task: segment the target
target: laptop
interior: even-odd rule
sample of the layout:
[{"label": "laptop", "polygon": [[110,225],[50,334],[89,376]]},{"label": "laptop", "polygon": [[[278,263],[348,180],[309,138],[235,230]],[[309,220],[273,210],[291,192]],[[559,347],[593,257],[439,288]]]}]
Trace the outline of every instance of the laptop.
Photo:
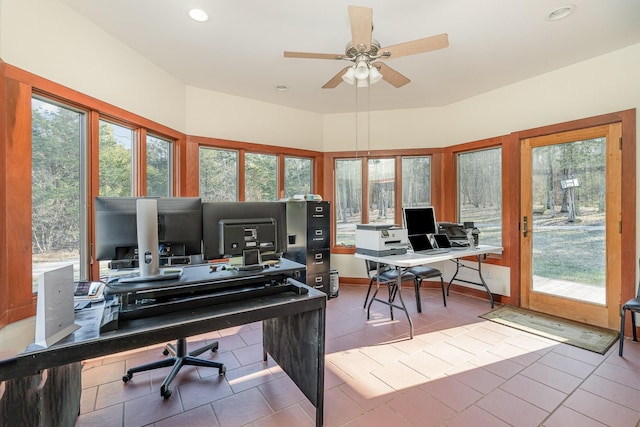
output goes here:
[{"label": "laptop", "polygon": [[409,241],[414,252],[415,253],[428,255],[429,254],[438,254],[445,253],[451,250],[447,248],[434,248],[431,243],[428,235],[424,234],[417,234],[408,236]]}]

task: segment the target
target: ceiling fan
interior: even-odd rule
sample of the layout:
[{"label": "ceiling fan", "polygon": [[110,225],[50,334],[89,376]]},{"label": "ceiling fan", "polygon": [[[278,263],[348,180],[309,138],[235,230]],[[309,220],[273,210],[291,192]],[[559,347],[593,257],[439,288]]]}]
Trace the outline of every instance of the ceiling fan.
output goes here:
[{"label": "ceiling fan", "polygon": [[448,34],[442,34],[381,48],[379,42],[372,38],[373,25],[372,20],[373,12],[371,8],[352,6],[348,6],[352,38],[351,42],[347,44],[344,54],[331,54],[284,51],[284,57],[295,58],[346,60],[355,63],[342,69],[321,88],[334,88],[343,81],[352,84],[357,83],[357,86],[365,86],[383,79],[397,88],[405,85],[410,82],[410,79],[381,62],[375,62],[381,59],[389,59],[421,53],[448,47]]}]

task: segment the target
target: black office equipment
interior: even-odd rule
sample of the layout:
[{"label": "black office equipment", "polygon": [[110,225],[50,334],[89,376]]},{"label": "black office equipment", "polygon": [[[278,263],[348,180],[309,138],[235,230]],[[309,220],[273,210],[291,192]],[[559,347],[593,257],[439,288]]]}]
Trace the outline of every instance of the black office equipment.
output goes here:
[{"label": "black office equipment", "polygon": [[448,222],[442,222],[438,224],[438,234],[446,234],[450,241],[452,247],[466,247],[470,246],[469,240],[465,229],[463,224],[454,223]]},{"label": "black office equipment", "polygon": [[284,257],[305,265],[307,270],[302,273],[301,281],[330,295],[330,205],[328,201],[290,201],[285,203],[286,207],[288,246]]},{"label": "black office equipment", "polygon": [[451,248],[452,246],[450,241],[447,235],[445,234],[436,234],[435,233],[434,238],[438,247],[441,248]]},{"label": "black office equipment", "polygon": [[403,207],[403,217],[404,227],[407,229],[408,235],[429,234],[434,234],[438,232],[434,208],[429,206],[430,207]]},{"label": "black office equipment", "polygon": [[[136,209],[137,197],[96,197],[94,201],[95,214],[96,250],[96,260],[111,261],[113,268],[138,268],[137,239],[137,224]],[[202,252],[201,244],[202,240],[202,214],[200,198],[183,198],[162,197],[158,198],[148,198],[157,200],[158,220],[158,233],[160,265],[169,264],[189,264],[192,256],[199,256]]]},{"label": "black office equipment", "polygon": [[233,256],[242,256],[244,249],[260,249],[263,261],[268,258],[277,259],[287,250],[286,229],[286,208],[284,204],[279,202],[203,202],[202,207],[202,227],[203,255],[205,260],[213,260]]}]

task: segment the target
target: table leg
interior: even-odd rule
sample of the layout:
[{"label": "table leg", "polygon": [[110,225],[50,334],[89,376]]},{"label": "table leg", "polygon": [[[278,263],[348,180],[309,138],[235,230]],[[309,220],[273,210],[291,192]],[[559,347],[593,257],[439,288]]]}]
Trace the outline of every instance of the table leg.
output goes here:
[{"label": "table leg", "polygon": [[414,335],[414,328],[413,323],[402,297],[401,289],[402,277],[402,271],[399,267],[398,269],[397,286],[397,290],[396,292],[399,296],[402,308],[404,311],[407,317],[409,323],[410,329],[410,338],[413,339]]},{"label": "table leg", "polygon": [[[485,289],[489,297],[491,308],[494,308],[494,299],[492,293],[482,275],[482,271],[481,267],[482,263],[482,257],[486,257],[486,255],[479,254],[481,255],[476,255],[478,266],[477,268],[470,267],[463,264],[458,260],[460,259],[450,260],[456,263],[456,271],[447,286],[447,297],[449,294],[449,289],[454,280],[458,280],[460,282],[481,286]],[[474,282],[456,278],[460,270],[460,267],[462,267],[477,271],[479,276],[480,282]]]}]

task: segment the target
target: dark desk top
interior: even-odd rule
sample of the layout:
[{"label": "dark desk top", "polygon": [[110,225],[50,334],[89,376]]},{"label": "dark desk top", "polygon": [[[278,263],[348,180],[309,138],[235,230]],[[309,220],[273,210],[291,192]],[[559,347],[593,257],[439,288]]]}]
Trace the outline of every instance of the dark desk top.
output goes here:
[{"label": "dark desk top", "polygon": [[168,295],[187,292],[191,289],[202,289],[206,286],[212,290],[216,288],[232,285],[236,283],[241,284],[250,282],[254,279],[259,280],[282,277],[291,276],[298,271],[304,270],[305,266],[290,260],[282,258],[275,264],[265,264],[265,268],[245,271],[236,269],[226,269],[218,268],[214,271],[211,267],[216,264],[205,264],[182,267],[182,274],[178,279],[174,279],[144,282],[123,283],[116,281],[109,283],[106,288],[106,294],[141,294]]},{"label": "dark desk top", "polygon": [[310,287],[296,282],[296,286],[302,286],[308,289],[308,293],[285,292],[179,311],[165,313],[161,315],[120,321],[118,330],[99,333],[102,310],[102,304],[79,311],[76,316],[76,322],[82,327],[63,340],[45,349],[31,349],[11,358],[0,360],[0,381],[36,374],[43,369],[128,350],[231,327],[307,311],[326,309],[326,294]]}]

